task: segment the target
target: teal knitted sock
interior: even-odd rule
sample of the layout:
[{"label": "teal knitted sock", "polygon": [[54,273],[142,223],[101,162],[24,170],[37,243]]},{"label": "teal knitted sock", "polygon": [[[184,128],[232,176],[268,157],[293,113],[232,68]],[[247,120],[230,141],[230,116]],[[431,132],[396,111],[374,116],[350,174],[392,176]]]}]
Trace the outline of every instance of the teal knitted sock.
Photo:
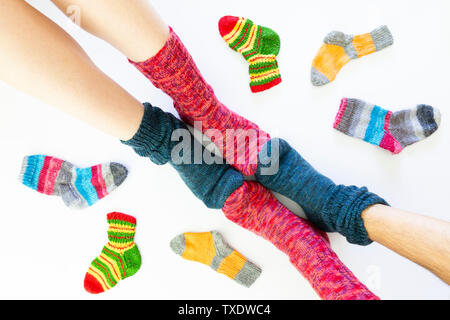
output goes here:
[{"label": "teal knitted sock", "polygon": [[[168,163],[176,170],[185,183],[196,196],[205,203],[208,208],[221,209],[227,198],[238,188],[243,184],[243,176],[229,165],[221,164],[208,164],[203,160],[207,157],[214,158],[191,134],[185,124],[176,118],[171,114],[164,112],[158,108],[146,103],[144,115],[140,127],[134,137],[128,141],[122,141],[123,143],[132,147],[139,156],[147,157],[156,164],[161,165]],[[178,134],[183,138],[182,140],[188,148],[179,148],[181,141],[171,141]],[[195,150],[200,150],[202,158],[199,164],[196,164],[195,154]]]}]

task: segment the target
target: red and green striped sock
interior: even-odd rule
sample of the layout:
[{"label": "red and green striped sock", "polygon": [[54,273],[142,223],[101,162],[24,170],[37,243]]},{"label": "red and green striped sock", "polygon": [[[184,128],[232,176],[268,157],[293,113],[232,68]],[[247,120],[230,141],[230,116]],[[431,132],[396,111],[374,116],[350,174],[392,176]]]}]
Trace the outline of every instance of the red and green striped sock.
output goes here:
[{"label": "red and green striped sock", "polygon": [[141,255],[134,241],[135,230],[136,226],[136,220],[134,217],[121,213],[114,212],[107,215],[107,220],[109,225],[108,232],[108,236],[109,242],[104,247],[101,253],[97,258],[93,260],[86,274],[84,282],[84,287],[89,293],[96,294],[101,293],[110,289],[116,285],[120,281],[135,274],[139,269],[141,265]]},{"label": "red and green striped sock", "polygon": [[250,85],[251,91],[255,93],[267,90],[281,83],[281,77],[276,58],[280,50],[280,38],[276,32],[269,28],[256,25],[250,20],[242,17],[224,16],[219,20],[219,30],[222,37],[232,49],[242,54],[245,59],[249,62]]}]

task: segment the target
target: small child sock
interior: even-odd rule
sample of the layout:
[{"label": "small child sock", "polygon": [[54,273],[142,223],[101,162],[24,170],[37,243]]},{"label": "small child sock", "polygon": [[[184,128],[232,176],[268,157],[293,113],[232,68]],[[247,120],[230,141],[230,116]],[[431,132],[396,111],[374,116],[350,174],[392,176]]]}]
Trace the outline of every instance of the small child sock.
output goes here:
[{"label": "small child sock", "polygon": [[280,38],[276,32],[269,28],[256,25],[250,20],[242,17],[224,16],[219,20],[219,30],[222,37],[233,50],[242,54],[245,60],[249,62],[250,86],[252,93],[260,92],[271,88],[281,83],[281,78],[276,57],[279,53],[280,49]]},{"label": "small child sock", "polygon": [[[309,220],[317,227],[326,232],[338,232],[347,238],[350,243],[362,245],[369,245],[371,241],[365,228],[361,215],[364,210],[375,204],[388,204],[382,198],[370,192],[364,187],[337,185],[330,179],[319,173],[284,140],[276,138],[269,141],[264,147],[260,154],[256,180],[269,189],[285,196],[299,204],[303,209]],[[276,173],[269,175],[263,174],[263,169],[271,166],[279,168]],[[278,156],[272,158],[271,153],[278,151]]]},{"label": "small child sock", "polygon": [[93,260],[85,276],[84,283],[84,287],[89,293],[96,294],[101,293],[110,289],[116,285],[119,281],[134,275],[139,269],[141,265],[141,256],[137,246],[134,242],[135,231],[136,227],[136,220],[134,217],[121,213],[114,212],[107,215],[107,221],[109,225],[108,232],[108,236],[109,242],[104,247],[101,253],[97,258]]},{"label": "small child sock", "polygon": [[250,287],[261,274],[261,269],[249,261],[238,252],[229,246],[224,240],[221,234],[216,231],[201,233],[188,233],[180,234],[171,241],[170,245],[173,251],[187,260],[196,261],[211,267],[214,270],[225,275],[234,280],[238,283],[246,287]]},{"label": "small child sock", "polygon": [[[262,147],[270,138],[268,134],[263,131],[255,124],[232,111],[219,101],[212,88],[203,77],[191,55],[175,32],[171,28],[169,38],[159,53],[143,62],[130,62],[150,80],[154,86],[162,90],[173,99],[175,108],[183,121],[187,124],[193,126],[195,122],[201,122],[201,131],[210,138],[222,153],[224,159],[244,175],[250,176],[255,173],[257,165],[257,154]],[[221,133],[222,139],[218,138],[216,134],[217,130]],[[246,139],[250,141],[245,143]]]},{"label": "small child sock", "polygon": [[331,300],[378,300],[379,298],[357,279],[353,273],[342,263],[330,246],[326,234],[312,226],[311,222],[305,220],[293,214],[276,199],[271,192],[256,182],[247,181],[228,198],[222,210],[227,218],[244,228],[251,231],[269,241],[288,256],[291,262],[304,277],[309,281],[313,288],[322,299]]},{"label": "small child sock", "polygon": [[324,42],[313,62],[311,73],[311,80],[314,86],[321,86],[333,81],[342,67],[352,59],[356,59],[383,49],[393,44],[393,37],[387,26],[382,26],[369,33],[358,35],[348,35],[338,31],[331,32],[325,37]]},{"label": "small child sock", "polygon": [[358,99],[353,99],[343,98],[334,125],[335,129],[347,135],[358,138],[387,150],[394,154],[398,154],[406,147],[430,136],[438,129],[441,119],[441,114],[438,109],[427,105],[418,105],[414,108],[395,112],[388,111],[377,106]]},{"label": "small child sock", "polygon": [[87,168],[78,168],[68,162],[50,156],[40,155],[32,155],[24,158],[19,179],[26,186],[41,193],[48,195],[60,196],[67,206],[74,209],[82,209],[91,206],[110,193],[120,185],[126,179],[128,172],[126,168],[122,165],[117,163],[106,163]]}]

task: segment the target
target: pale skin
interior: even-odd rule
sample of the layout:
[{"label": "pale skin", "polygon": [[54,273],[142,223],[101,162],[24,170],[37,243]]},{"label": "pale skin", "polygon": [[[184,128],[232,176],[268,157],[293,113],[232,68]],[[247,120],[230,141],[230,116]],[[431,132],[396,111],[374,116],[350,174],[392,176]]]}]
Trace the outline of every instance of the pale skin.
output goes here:
[{"label": "pale skin", "polygon": [[[143,111],[142,104],[97,68],[77,43],[64,31],[24,1],[12,0],[1,0],[0,7],[0,80],[57,108],[121,140],[128,140],[134,136],[141,122]],[[81,27],[92,34],[108,42],[133,61],[144,61],[157,53],[164,46],[170,30],[147,0],[52,0],[63,12],[68,13],[68,7],[74,5],[81,9]],[[362,217],[370,238],[375,241],[429,270],[445,282],[450,285],[450,222],[444,221],[382,205],[374,205],[363,212]]]}]

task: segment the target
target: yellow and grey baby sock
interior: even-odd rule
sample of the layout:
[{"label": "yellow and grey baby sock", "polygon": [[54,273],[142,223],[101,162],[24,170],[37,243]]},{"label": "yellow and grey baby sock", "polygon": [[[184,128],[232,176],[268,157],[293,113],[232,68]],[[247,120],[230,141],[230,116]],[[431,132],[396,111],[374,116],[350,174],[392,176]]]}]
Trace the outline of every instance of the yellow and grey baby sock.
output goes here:
[{"label": "yellow and grey baby sock", "polygon": [[224,240],[221,234],[216,231],[201,233],[188,233],[180,234],[171,241],[170,245],[173,251],[187,260],[195,261],[209,266],[214,270],[227,276],[242,285],[249,287],[254,283],[261,273],[261,269],[247,259],[238,252],[229,246]]},{"label": "yellow and grey baby sock", "polygon": [[358,35],[349,35],[339,31],[332,31],[325,37],[324,42],[318,53],[314,59],[311,72],[311,80],[314,86],[321,86],[333,81],[342,67],[352,59],[356,59],[383,49],[393,44],[393,37],[387,26],[382,26],[369,33]]}]

